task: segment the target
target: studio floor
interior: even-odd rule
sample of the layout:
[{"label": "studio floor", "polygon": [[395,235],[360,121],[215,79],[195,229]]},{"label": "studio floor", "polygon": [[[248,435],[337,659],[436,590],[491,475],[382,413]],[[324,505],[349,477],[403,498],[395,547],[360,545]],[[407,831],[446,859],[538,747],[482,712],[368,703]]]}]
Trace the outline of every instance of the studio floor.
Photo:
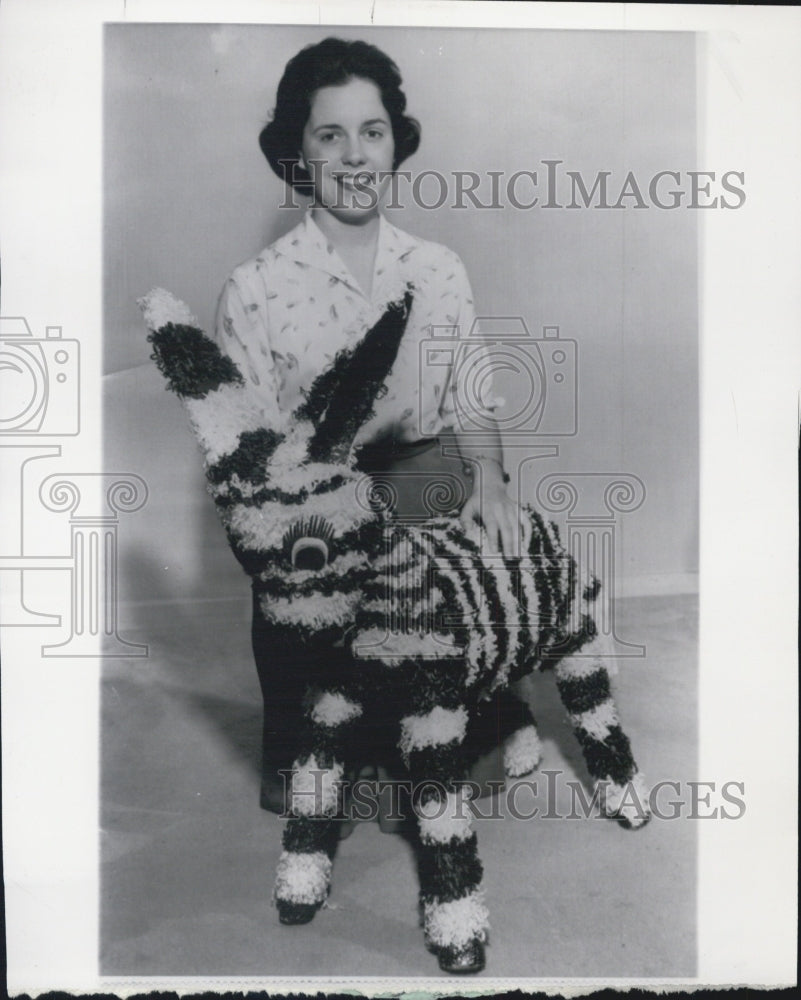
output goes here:
[{"label": "studio floor", "polygon": [[[270,899],[283,821],[259,808],[260,695],[249,646],[248,600],[139,608],[141,628],[124,630],[125,638],[150,646],[147,658],[104,661],[102,733],[101,974],[112,976],[445,976],[424,946],[418,920],[414,854],[402,836],[382,834],[377,823],[362,823],[339,845],[330,902],[306,927],[282,927]],[[674,821],[655,819],[641,831],[627,831],[605,819],[516,819],[505,796],[500,797],[501,818],[476,820],[491,922],[486,977],[687,977],[696,974],[696,823],[684,813]],[[639,763],[650,783],[697,779],[697,597],[684,595],[620,599],[616,608],[618,636],[646,646],[646,656],[621,660],[615,684],[619,709]],[[567,781],[585,776],[579,751],[556,695],[552,675],[541,675],[527,685],[545,749],[541,769],[560,770],[558,802],[567,809]],[[529,787],[516,794],[518,813],[529,813],[536,801]]]}]

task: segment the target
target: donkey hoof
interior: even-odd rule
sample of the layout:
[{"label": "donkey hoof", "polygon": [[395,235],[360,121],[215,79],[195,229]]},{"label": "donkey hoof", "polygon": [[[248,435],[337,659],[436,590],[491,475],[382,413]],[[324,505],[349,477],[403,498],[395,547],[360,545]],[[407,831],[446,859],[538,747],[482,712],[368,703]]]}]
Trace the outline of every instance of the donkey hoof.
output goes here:
[{"label": "donkey hoof", "polygon": [[520,778],[532,773],[538,766],[542,758],[542,746],[535,726],[529,724],[519,729],[506,739],[504,746],[504,766],[507,776],[511,778]]},{"label": "donkey hoof", "polygon": [[616,814],[609,817],[615,819],[622,828],[630,830],[640,829],[647,825],[651,818],[651,812],[641,812],[625,814]]},{"label": "donkey hoof", "polygon": [[295,903],[283,900],[277,900],[276,906],[278,910],[280,923],[286,925],[297,925],[309,923],[313,918],[319,908],[319,904]]},{"label": "donkey hoof", "polygon": [[485,966],[485,949],[481,941],[475,940],[460,948],[452,947],[442,947],[438,953],[439,966],[443,971],[454,974],[473,974],[482,971]]},{"label": "donkey hoof", "polygon": [[636,829],[644,827],[652,817],[649,805],[650,792],[640,773],[636,774],[624,784],[608,783],[600,784],[601,804],[602,812],[607,817],[614,820],[624,829]]}]

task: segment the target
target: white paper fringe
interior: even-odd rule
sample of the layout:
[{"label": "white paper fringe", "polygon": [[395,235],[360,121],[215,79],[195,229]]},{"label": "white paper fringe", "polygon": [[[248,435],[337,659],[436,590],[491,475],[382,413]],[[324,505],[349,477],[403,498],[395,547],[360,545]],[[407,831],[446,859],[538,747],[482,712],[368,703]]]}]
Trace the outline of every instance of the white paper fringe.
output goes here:
[{"label": "white paper fringe", "polygon": [[143,314],[145,323],[150,330],[157,331],[169,323],[199,328],[199,323],[186,304],[178,299],[165,289],[157,287],[138,300],[138,304]]},{"label": "white paper fringe", "polygon": [[312,720],[317,724],[323,725],[331,728],[345,724],[359,717],[362,713],[361,706],[351,701],[340,693],[326,692],[319,698],[311,712]]},{"label": "white paper fringe", "polygon": [[186,398],[185,403],[188,414],[206,456],[208,465],[216,464],[219,460],[237,449],[241,433],[261,429],[264,425],[264,416],[241,386],[224,384],[201,399]]},{"label": "white paper fringe", "polygon": [[325,900],[330,882],[332,863],[328,855],[323,852],[304,853],[285,851],[280,856],[277,868],[275,886],[275,895],[277,899],[293,903],[316,904]]},{"label": "white paper fringe", "polygon": [[313,754],[304,764],[294,763],[292,781],[290,807],[295,814],[303,816],[317,816],[332,815],[337,812],[339,801],[339,789],[343,774],[343,766],[337,763],[330,769],[321,768]]},{"label": "white paper fringe", "polygon": [[423,805],[417,806],[418,825],[421,839],[424,843],[434,844],[445,844],[455,840],[462,841],[468,839],[472,833],[472,813],[466,795],[448,792],[444,800],[434,798],[430,799]]},{"label": "white paper fringe", "polygon": [[460,742],[464,740],[468,718],[467,710],[461,706],[454,710],[437,706],[425,715],[407,716],[401,720],[401,734],[399,746],[405,759],[411,752],[429,747],[443,745],[456,740]]},{"label": "white paper fringe", "polygon": [[642,775],[638,773],[628,782],[622,785],[602,781],[598,783],[602,811],[611,818],[625,820],[633,829],[642,826],[650,820],[649,795],[649,790]]},{"label": "white paper fringe", "polygon": [[521,777],[533,771],[538,765],[542,757],[542,745],[536,729],[532,724],[518,730],[506,739],[504,746],[504,763],[506,774],[510,777]]},{"label": "white paper fringe", "polygon": [[610,698],[600,704],[582,713],[571,715],[571,722],[576,726],[581,726],[594,740],[603,741],[608,737],[610,728],[620,724],[613,700]]},{"label": "white paper fringe", "polygon": [[475,940],[485,941],[489,924],[489,916],[480,891],[475,891],[460,899],[444,903],[429,903],[424,905],[424,918],[426,935],[431,944],[440,947],[451,946],[460,949]]}]

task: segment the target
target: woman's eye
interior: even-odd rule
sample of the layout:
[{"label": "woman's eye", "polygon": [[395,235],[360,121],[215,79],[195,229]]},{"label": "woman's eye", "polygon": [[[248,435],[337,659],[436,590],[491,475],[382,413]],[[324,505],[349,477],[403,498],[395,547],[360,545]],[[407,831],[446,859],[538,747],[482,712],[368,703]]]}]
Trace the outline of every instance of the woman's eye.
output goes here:
[{"label": "woman's eye", "polygon": [[383,131],[375,129],[369,129],[366,134],[368,138],[376,140],[382,138],[384,134]]},{"label": "woman's eye", "polygon": [[333,132],[329,132],[318,135],[318,137],[321,142],[329,142],[333,141],[337,138],[337,134]]}]

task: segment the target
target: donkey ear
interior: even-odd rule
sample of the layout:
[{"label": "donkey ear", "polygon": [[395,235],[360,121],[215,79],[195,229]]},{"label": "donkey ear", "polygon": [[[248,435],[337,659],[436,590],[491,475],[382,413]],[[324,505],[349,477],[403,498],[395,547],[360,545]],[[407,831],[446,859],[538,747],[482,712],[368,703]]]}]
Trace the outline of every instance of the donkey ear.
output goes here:
[{"label": "donkey ear", "polygon": [[137,300],[137,304],[142,312],[147,327],[155,332],[170,323],[191,327],[199,327],[198,321],[185,303],[163,288],[155,287],[144,296]]}]

